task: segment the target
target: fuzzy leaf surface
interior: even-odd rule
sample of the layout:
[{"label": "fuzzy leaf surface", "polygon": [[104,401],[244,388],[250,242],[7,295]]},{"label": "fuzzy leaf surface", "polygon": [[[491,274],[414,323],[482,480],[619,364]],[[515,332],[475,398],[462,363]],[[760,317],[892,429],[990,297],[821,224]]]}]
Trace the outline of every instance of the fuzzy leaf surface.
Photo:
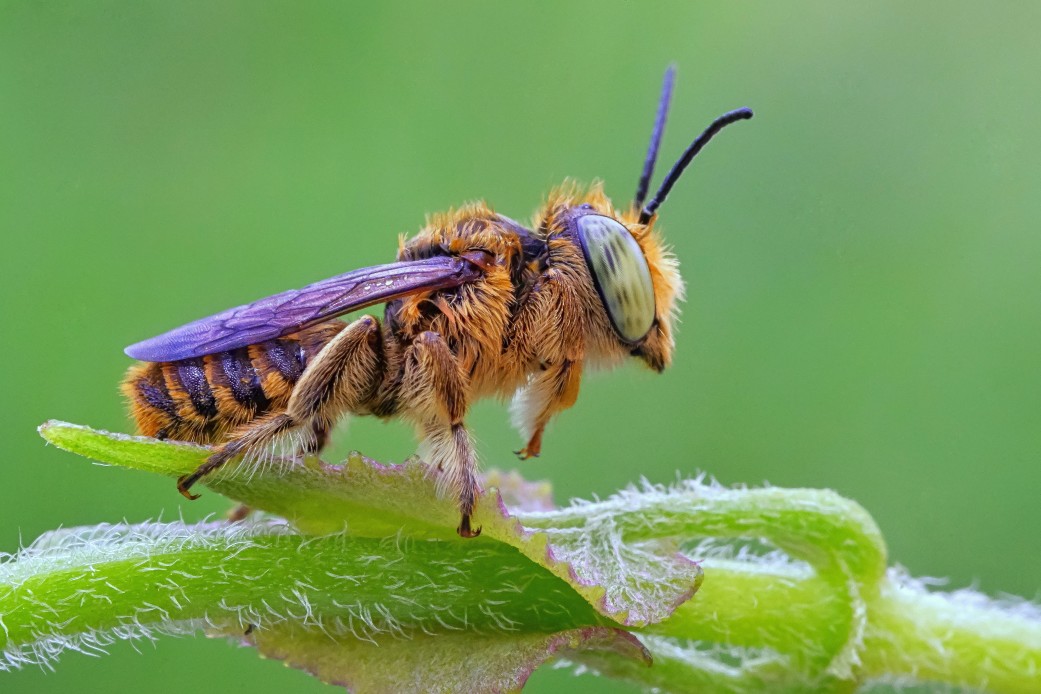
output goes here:
[{"label": "fuzzy leaf surface", "polygon": [[330,681],[350,683],[354,691],[394,691],[410,683],[423,690],[492,692],[518,689],[538,665],[561,654],[589,649],[648,665],[650,659],[634,637],[610,625],[566,583],[500,542],[478,547],[397,537],[381,540],[339,534],[307,538],[280,522],[253,523],[151,524],[101,526],[52,532],[0,564],[0,670],[38,663],[49,667],[64,649],[96,654],[116,640],[141,641],[165,634],[193,634],[202,630],[246,640],[264,652]]},{"label": "fuzzy leaf surface", "polygon": [[[669,534],[651,534],[626,544],[610,525],[591,525],[588,533],[563,535],[553,543],[542,528],[528,527],[511,514],[496,490],[481,495],[474,516],[475,524],[484,528],[477,540],[462,540],[454,533],[458,520],[454,503],[437,497],[435,475],[415,459],[400,465],[383,465],[355,453],[340,465],[331,465],[316,458],[255,466],[235,462],[204,482],[208,487],[232,499],[284,518],[305,534],[317,535],[346,530],[350,535],[381,538],[403,532],[407,535],[464,544],[471,549],[494,543],[509,545],[569,584],[605,617],[624,626],[640,626],[666,619],[678,605],[691,598],[703,575],[699,566],[678,552]],[[210,454],[208,447],[114,434],[59,422],[48,422],[40,428],[41,435],[54,445],[104,463],[155,472],[175,478],[192,471]],[[510,491],[517,498],[540,499],[538,492],[529,486]],[[516,486],[515,478],[498,477]]]}]

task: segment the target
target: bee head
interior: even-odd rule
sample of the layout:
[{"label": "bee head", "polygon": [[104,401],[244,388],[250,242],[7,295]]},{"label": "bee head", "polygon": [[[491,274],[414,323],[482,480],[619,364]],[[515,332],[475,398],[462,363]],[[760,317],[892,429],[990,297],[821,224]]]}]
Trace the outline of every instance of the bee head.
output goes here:
[{"label": "bee head", "polygon": [[667,116],[675,74],[671,66],[665,73],[657,114],[633,206],[623,212],[615,211],[598,183],[583,194],[566,186],[551,196],[540,225],[549,237],[564,237],[580,249],[590,276],[620,346],[659,372],[671,362],[674,344],[673,325],[678,316],[678,302],[682,300],[684,288],[676,259],[654,228],[658,209],[693,158],[721,130],[728,125],[753,116],[748,108],[728,112],[714,121],[687,148],[668,173],[654,196],[645,202]]}]

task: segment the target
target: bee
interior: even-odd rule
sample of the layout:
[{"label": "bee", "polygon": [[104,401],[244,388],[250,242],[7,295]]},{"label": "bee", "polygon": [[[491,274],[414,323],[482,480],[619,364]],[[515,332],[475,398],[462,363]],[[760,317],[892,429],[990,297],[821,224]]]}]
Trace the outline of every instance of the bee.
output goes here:
[{"label": "bee", "polygon": [[[665,72],[653,129],[633,204],[617,211],[597,183],[585,189],[569,182],[551,192],[528,228],[479,201],[429,218],[426,226],[411,240],[400,242],[396,262],[360,269],[210,316],[125,348],[127,355],[142,362],[130,368],[121,386],[140,434],[217,445],[196,471],[177,480],[180,493],[192,500],[191,486],[237,456],[258,457],[289,440],[295,453],[315,453],[323,447],[335,422],[349,415],[404,418],[416,427],[422,459],[439,470],[439,493],[454,495],[460,515],[459,536],[478,537],[471,518],[479,492],[477,455],[464,421],[470,404],[482,397],[512,398],[512,417],[526,443],[516,454],[522,459],[540,455],[545,427],[555,415],[576,403],[583,371],[616,366],[632,356],[659,373],[670,364],[674,348],[673,327],[684,288],[677,261],[656,229],[659,207],[696,154],[724,127],[753,116],[746,107],[718,117],[692,142],[665,177],[655,195],[646,201],[672,94],[674,69]],[[375,304],[385,304],[382,321],[368,314],[348,324],[334,318]]]}]

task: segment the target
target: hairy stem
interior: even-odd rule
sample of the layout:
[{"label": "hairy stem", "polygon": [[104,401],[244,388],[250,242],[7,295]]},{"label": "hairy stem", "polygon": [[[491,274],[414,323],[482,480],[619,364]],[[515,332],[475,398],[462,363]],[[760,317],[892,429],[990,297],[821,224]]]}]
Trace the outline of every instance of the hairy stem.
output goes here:
[{"label": "hairy stem", "polygon": [[826,580],[798,567],[757,567],[749,562],[710,560],[705,562],[706,580],[696,599],[682,604],[668,621],[646,627],[646,632],[676,638],[726,644],[743,647],[767,648],[788,657],[803,670],[823,669],[846,642],[850,627],[850,608],[842,593]]},{"label": "hairy stem", "polygon": [[1016,694],[1041,691],[1041,616],[1033,605],[998,605],[977,594],[966,592],[947,594],[926,592],[924,588],[892,572],[869,607],[869,624],[862,653],[863,673],[866,678],[886,677],[939,682],[980,690]]}]

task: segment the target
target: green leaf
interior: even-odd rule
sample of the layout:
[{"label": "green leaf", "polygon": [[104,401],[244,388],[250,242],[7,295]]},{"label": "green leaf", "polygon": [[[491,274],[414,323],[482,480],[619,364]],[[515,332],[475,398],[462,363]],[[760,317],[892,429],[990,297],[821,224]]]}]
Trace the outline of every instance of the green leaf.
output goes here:
[{"label": "green leaf", "polygon": [[[1,648],[5,667],[49,662],[63,650],[94,651],[118,639],[147,639],[159,634],[187,634],[203,629],[226,634],[250,632],[263,649],[324,672],[334,671],[314,645],[327,642],[326,650],[341,648],[362,660],[350,660],[352,679],[376,681],[401,660],[402,643],[470,650],[476,659],[486,652],[488,676],[507,676],[495,667],[504,650],[515,650],[510,677],[520,684],[532,668],[563,648],[608,648],[627,657],[646,658],[633,638],[601,625],[605,621],[567,584],[500,542],[471,547],[461,542],[430,542],[401,537],[379,540],[339,534],[314,538],[297,534],[282,523],[268,521],[259,523],[151,524],[104,526],[51,532],[0,566]],[[420,659],[413,677],[443,677],[448,663]],[[480,680],[477,668],[470,688],[494,691],[493,680]],[[379,651],[366,651],[360,644],[380,645]]]},{"label": "green leaf", "polygon": [[[510,514],[498,493],[491,490],[480,498],[473,518],[483,529],[481,538],[463,541],[454,533],[458,520],[454,503],[437,497],[435,474],[416,460],[400,465],[383,465],[354,453],[341,465],[331,465],[312,457],[300,464],[289,461],[261,466],[233,462],[204,482],[209,488],[246,505],[284,517],[305,534],[322,534],[346,529],[351,535],[383,538],[404,530],[410,536],[462,543],[471,549],[504,542],[568,583],[606,617],[626,627],[661,621],[694,593],[701,580],[701,568],[678,552],[676,543],[652,535],[624,545],[612,527],[603,525],[551,541],[543,528],[528,527]],[[102,432],[53,420],[40,427],[41,435],[56,446],[105,463],[155,472],[175,478],[194,470],[211,452],[205,447]]]},{"label": "green leaf", "polygon": [[[649,656],[636,639],[613,626],[663,619],[698,587],[701,568],[676,552],[674,544],[648,540],[633,548],[611,547],[614,536],[606,531],[583,542],[548,543],[545,533],[529,530],[510,515],[497,491],[484,494],[474,517],[484,528],[481,538],[463,541],[455,534],[456,512],[452,503],[436,498],[436,479],[417,461],[387,467],[353,453],[343,465],[330,465],[316,459],[254,468],[235,463],[205,483],[228,497],[293,521],[234,524],[109,526],[48,534],[3,566],[0,575],[0,614],[7,614],[7,662],[48,661],[63,649],[97,648],[116,639],[207,631],[243,639],[266,653],[331,681],[351,682],[362,690],[391,690],[421,681],[443,683],[446,690],[502,691],[519,688],[538,664],[564,653],[597,652],[616,660],[649,663]],[[191,471],[210,453],[205,447],[107,433],[51,421],[39,429],[49,442],[99,461],[177,477]],[[515,475],[493,474],[490,478],[518,508],[550,509],[548,485],[527,483]]]},{"label": "green leaf", "polygon": [[[485,534],[473,541],[456,537],[454,504],[437,498],[435,476],[417,461],[387,467],[353,454],[342,466],[311,459],[254,467],[237,462],[206,482],[214,490],[280,517],[235,524],[104,526],[52,533],[0,564],[1,668],[51,660],[64,649],[97,650],[113,640],[204,630],[254,645],[263,653],[357,690],[444,689],[499,691],[519,688],[537,664],[564,655],[576,666],[666,692],[849,692],[873,680],[894,678],[1013,693],[1041,692],[1041,614],[1035,605],[997,602],[971,592],[935,593],[887,566],[886,548],[876,524],[859,505],[825,489],[727,489],[697,480],[627,489],[601,501],[553,508],[547,486],[493,472],[475,515]],[[105,462],[177,477],[194,469],[210,452],[203,447],[126,437],[52,421],[40,429],[49,442]]]}]

